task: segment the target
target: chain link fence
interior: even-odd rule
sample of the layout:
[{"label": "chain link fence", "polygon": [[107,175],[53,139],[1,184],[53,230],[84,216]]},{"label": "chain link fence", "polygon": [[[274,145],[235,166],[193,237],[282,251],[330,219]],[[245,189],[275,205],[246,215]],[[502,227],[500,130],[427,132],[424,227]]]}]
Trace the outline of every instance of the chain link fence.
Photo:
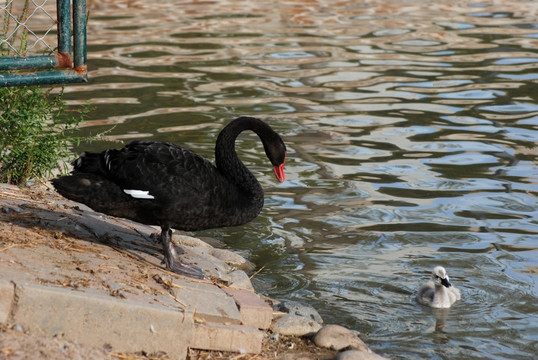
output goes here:
[{"label": "chain link fence", "polygon": [[45,54],[52,54],[56,48],[57,36],[57,27],[56,0],[27,0],[23,1],[5,0],[4,4],[0,6],[0,10],[2,14],[2,30],[0,34],[0,50],[2,56],[26,56],[30,54],[40,55]]},{"label": "chain link fence", "polygon": [[0,86],[62,83],[87,81],[86,54],[86,5],[85,0],[42,0],[0,0]]}]

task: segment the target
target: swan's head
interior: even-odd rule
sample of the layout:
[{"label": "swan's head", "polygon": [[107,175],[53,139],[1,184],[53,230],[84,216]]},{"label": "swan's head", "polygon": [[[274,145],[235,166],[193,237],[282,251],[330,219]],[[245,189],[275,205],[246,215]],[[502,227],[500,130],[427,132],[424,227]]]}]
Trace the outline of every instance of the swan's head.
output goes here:
[{"label": "swan's head", "polygon": [[265,151],[268,158],[273,166],[274,172],[277,179],[281,182],[285,181],[284,165],[286,160],[286,156],[287,152],[286,147],[281,137],[275,132],[271,130],[268,134],[266,139],[262,139]]},{"label": "swan's head", "polygon": [[[263,144],[265,152],[273,167],[277,179],[282,182],[285,180],[284,166],[286,158],[286,147],[280,135],[276,132],[266,123],[259,119],[250,117],[242,116],[229,123],[221,132],[217,140],[216,148],[226,147],[225,142],[230,140],[230,135],[234,141],[238,134],[244,130],[253,130],[259,137]],[[218,165],[219,161],[218,155],[221,154],[216,151],[216,159]]]},{"label": "swan's head", "polygon": [[450,282],[449,283],[449,278],[444,267],[440,266],[437,266],[433,269],[432,274],[432,279],[436,285],[437,286],[444,286],[448,288],[452,286]]}]

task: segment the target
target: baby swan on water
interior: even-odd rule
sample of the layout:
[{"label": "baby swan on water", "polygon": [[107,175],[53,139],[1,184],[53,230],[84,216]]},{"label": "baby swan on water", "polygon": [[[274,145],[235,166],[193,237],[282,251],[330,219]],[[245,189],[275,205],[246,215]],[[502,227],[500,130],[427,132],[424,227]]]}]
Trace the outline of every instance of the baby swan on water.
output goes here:
[{"label": "baby swan on water", "polygon": [[460,291],[451,285],[445,269],[441,266],[436,266],[433,270],[431,280],[420,287],[416,296],[416,299],[419,304],[425,305],[434,308],[449,308],[455,301],[460,300]]}]

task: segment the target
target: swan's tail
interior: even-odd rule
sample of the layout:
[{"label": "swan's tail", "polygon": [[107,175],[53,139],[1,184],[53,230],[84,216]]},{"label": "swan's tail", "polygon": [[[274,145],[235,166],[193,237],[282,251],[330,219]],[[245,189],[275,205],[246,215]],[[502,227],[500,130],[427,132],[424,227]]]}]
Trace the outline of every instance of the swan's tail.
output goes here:
[{"label": "swan's tail", "polygon": [[106,151],[102,153],[83,152],[78,159],[73,162],[74,169],[73,173],[78,172],[83,173],[98,174],[106,177],[107,173],[107,168],[105,158]]},{"label": "swan's tail", "polygon": [[[130,197],[123,192],[117,185],[109,181],[105,178],[97,174],[74,172],[73,175],[64,176],[50,180],[57,191],[57,192],[68,199],[88,205],[92,209],[117,216],[128,217],[132,211],[133,206],[130,202]],[[120,209],[122,213],[119,215]]]},{"label": "swan's tail", "polygon": [[84,152],[72,163],[73,167],[72,175],[59,177],[51,180],[52,184],[61,195],[69,199],[86,204],[92,207],[91,203],[100,200],[108,198],[118,190],[106,180],[106,166],[103,153]]}]

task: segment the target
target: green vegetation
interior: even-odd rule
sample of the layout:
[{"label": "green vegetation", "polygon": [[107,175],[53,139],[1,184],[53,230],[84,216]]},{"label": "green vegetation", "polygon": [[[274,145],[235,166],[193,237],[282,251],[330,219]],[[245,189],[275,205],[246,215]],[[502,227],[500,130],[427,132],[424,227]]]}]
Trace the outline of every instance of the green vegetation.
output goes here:
[{"label": "green vegetation", "polygon": [[74,116],[66,114],[65,102],[61,99],[62,93],[54,95],[38,86],[0,88],[0,181],[12,184],[23,185],[31,178],[42,179],[52,176],[57,169],[65,171],[66,161],[71,157],[70,146],[80,140],[72,135],[83,119],[84,111],[79,112]]},{"label": "green vegetation", "polygon": [[[31,179],[43,179],[51,176],[58,170],[66,172],[66,162],[71,156],[70,147],[81,139],[72,136],[83,118],[85,111],[79,111],[74,114],[69,114],[66,108],[66,104],[62,99],[63,92],[56,94],[39,86],[25,86],[21,87],[0,87],[0,182],[24,186]],[[23,56],[27,55],[28,46],[27,42],[28,34],[28,27],[17,25],[25,22],[30,15],[30,0],[25,0],[19,15],[14,14],[13,2],[6,2],[6,6],[0,13],[0,38],[7,40],[0,42],[0,56]]]}]

